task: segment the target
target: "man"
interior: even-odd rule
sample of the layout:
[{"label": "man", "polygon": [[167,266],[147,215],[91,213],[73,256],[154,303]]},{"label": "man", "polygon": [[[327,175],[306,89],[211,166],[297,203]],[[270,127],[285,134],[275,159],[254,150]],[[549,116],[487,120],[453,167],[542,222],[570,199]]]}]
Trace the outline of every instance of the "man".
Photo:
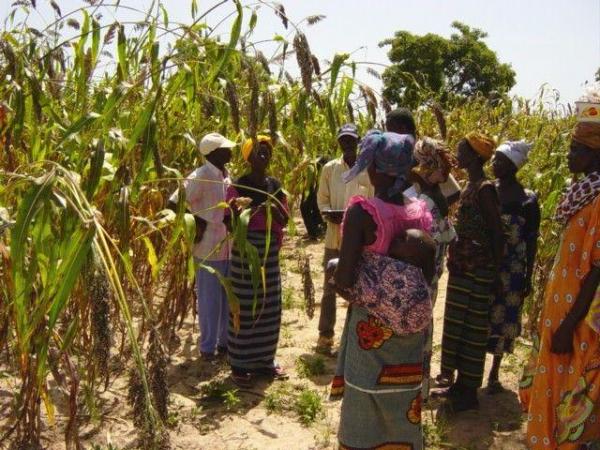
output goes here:
[{"label": "man", "polygon": [[[236,144],[217,133],[211,133],[203,137],[199,145],[200,152],[204,157],[205,163],[190,174],[183,183],[188,211],[194,215],[196,223],[196,234],[193,254],[196,264],[200,263],[213,269],[223,276],[228,276],[230,249],[228,241],[224,210],[221,206],[226,201],[226,190],[230,182],[225,166],[231,159],[231,150]],[[199,349],[201,357],[206,360],[214,359],[216,350],[222,357],[227,353],[227,333],[229,314],[227,299],[225,292],[217,277],[201,266],[196,271],[196,289],[198,317],[200,330]],[[171,208],[175,208],[178,198],[178,190],[169,199]]]},{"label": "man", "polygon": [[[326,270],[328,261],[338,257],[341,243],[340,225],[342,221],[344,210],[349,199],[355,195],[373,196],[373,188],[365,171],[365,176],[357,177],[349,183],[343,183],[342,174],[352,168],[356,160],[359,135],[355,124],[346,124],[339,129],[337,137],[338,144],[342,152],[342,156],[329,162],[322,168],[317,196],[317,200],[320,211],[327,223],[327,228],[325,238],[324,265]],[[319,326],[319,339],[317,345],[317,352],[325,354],[331,354],[333,343],[334,329],[336,318],[336,296],[335,291],[325,278],[321,303]]]},{"label": "man", "polygon": [[[409,134],[416,138],[417,131],[415,121],[411,111],[406,108],[397,108],[386,115],[386,129],[388,132],[392,132],[400,134]],[[440,189],[446,200],[449,206],[456,202],[459,198],[460,194],[460,187],[452,174],[449,174],[447,181],[440,184]]]},{"label": "man", "polygon": [[314,166],[314,174],[310,178],[310,184],[307,191],[303,192],[300,207],[302,218],[309,238],[315,240],[319,239],[325,233],[325,222],[320,213],[317,200],[317,195],[319,176],[324,165],[329,161],[323,156],[318,158]]}]

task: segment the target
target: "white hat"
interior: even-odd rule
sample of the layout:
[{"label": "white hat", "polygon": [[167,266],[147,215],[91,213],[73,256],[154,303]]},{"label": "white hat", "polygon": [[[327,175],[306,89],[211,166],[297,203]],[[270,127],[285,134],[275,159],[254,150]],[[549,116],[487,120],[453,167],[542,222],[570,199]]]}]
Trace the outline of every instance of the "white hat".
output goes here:
[{"label": "white hat", "polygon": [[201,154],[205,156],[209,154],[215,150],[219,148],[231,148],[236,146],[237,144],[218,133],[211,133],[204,136],[200,142],[199,147]]},{"label": "white hat", "polygon": [[523,140],[518,141],[507,141],[498,147],[495,151],[501,153],[508,157],[514,164],[519,170],[522,167],[528,158],[528,154],[532,147],[532,144],[528,143]]}]

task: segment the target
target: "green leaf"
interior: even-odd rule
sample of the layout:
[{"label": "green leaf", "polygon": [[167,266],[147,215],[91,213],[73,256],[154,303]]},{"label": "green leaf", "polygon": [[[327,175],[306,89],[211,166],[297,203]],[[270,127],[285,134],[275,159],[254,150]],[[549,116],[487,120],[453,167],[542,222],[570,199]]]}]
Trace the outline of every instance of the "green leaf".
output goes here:
[{"label": "green leaf", "polygon": [[346,53],[337,53],[334,57],[331,67],[330,89],[332,92],[336,84],[340,69],[343,63],[348,59],[350,55]]},{"label": "green leaf", "polygon": [[243,9],[240,0],[234,0],[237,11],[237,15],[232,26],[229,43],[219,61],[214,67],[208,78],[208,84],[211,85],[220,74],[227,63],[237,44],[240,37],[243,15]]},{"label": "green leaf", "polygon": [[57,147],[60,147],[64,142],[75,134],[80,132],[81,130],[94,123],[101,116],[94,112],[90,112],[84,116],[79,119],[68,128],[63,135],[62,139],[58,142]]},{"label": "green leaf", "polygon": [[147,251],[147,261],[150,266],[151,270],[152,279],[155,281],[157,279],[159,271],[158,258],[154,247],[152,243],[148,237],[144,235],[143,239],[142,239],[146,247]]},{"label": "green leaf", "polygon": [[256,26],[257,22],[257,13],[256,9],[253,9],[249,24],[249,27],[250,31],[253,31]]},{"label": "green leaf", "polygon": [[117,48],[118,62],[118,66],[119,78],[124,81],[128,75],[128,65],[126,51],[126,43],[127,43],[123,24],[122,26],[120,24],[118,32]]},{"label": "green leaf", "polygon": [[159,6],[162,13],[163,19],[163,24],[165,28],[168,28],[169,22],[169,18],[168,13],[163,4],[161,3]]}]

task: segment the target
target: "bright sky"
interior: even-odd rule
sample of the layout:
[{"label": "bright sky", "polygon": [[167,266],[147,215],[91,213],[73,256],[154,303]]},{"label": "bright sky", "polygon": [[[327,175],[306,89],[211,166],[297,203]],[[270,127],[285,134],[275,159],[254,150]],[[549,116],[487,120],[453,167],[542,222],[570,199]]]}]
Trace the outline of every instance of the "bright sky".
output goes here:
[{"label": "bright sky", "polygon": [[[511,64],[517,75],[517,83],[512,93],[529,98],[534,97],[544,83],[560,91],[560,102],[572,102],[581,95],[585,82],[593,80],[595,72],[600,66],[600,0],[574,0],[570,1],[548,0],[371,0],[281,0],[292,22],[297,23],[309,15],[323,14],[327,18],[313,26],[301,25],[307,36],[312,50],[319,58],[331,60],[336,52],[353,52],[354,60],[388,64],[386,49],[377,47],[379,42],[390,37],[398,30],[406,30],[419,34],[431,32],[446,36],[450,34],[452,21],[457,20],[488,32],[487,45],[496,51],[500,60]],[[260,8],[258,25],[253,40],[270,39],[276,34],[286,35],[280,20],[263,4]],[[190,0],[162,0],[172,21],[190,23]],[[208,25],[214,25],[235,8],[229,1],[207,17]],[[52,16],[47,7],[48,0],[36,0],[43,19],[38,17],[34,20],[47,22]],[[84,4],[83,0],[57,0],[64,13]],[[140,8],[150,4],[150,0],[122,0],[121,4]],[[0,0],[0,19],[7,16],[12,1]],[[362,80],[375,87],[380,85],[376,79],[362,71],[358,74]],[[139,20],[140,16],[132,13],[120,13],[119,20]],[[215,1],[198,0],[199,11],[206,11]],[[219,29],[223,34],[228,34],[229,26],[227,22]],[[255,6],[259,3],[244,0],[244,5]],[[251,14],[247,10],[245,19],[246,23]],[[265,53],[269,56],[267,45]]]}]

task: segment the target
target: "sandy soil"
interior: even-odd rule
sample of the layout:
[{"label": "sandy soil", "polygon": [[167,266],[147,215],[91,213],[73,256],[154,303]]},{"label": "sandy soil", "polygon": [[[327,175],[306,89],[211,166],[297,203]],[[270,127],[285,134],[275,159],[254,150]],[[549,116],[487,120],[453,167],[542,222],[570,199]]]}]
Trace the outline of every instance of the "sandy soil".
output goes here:
[{"label": "sandy soil", "polygon": [[[197,330],[193,318],[189,317],[179,334],[181,345],[172,355],[169,367],[170,403],[169,431],[172,449],[336,449],[336,434],[339,418],[339,402],[327,400],[328,384],[335,368],[335,359],[316,355],[314,349],[318,334],[319,302],[313,319],[309,319],[304,312],[301,278],[298,269],[298,255],[304,251],[310,259],[318,303],[321,294],[322,272],[320,265],[323,248],[322,244],[299,238],[288,238],[281,258],[284,293],[284,310],[278,359],[290,375],[289,381],[261,382],[252,390],[238,390],[228,379],[227,365],[223,362],[204,363],[197,356],[196,348]],[[462,413],[453,418],[442,418],[438,413],[439,404],[428,405],[423,413],[427,448],[482,449],[524,449],[522,420],[516,391],[527,344],[524,340],[518,343],[516,353],[505,358],[500,378],[509,391],[492,397],[481,391],[481,407],[479,411]],[[136,436],[126,398],[127,380],[121,376],[112,380],[109,389],[101,395],[102,406],[101,421],[93,422],[83,415],[80,435],[85,448],[106,449],[136,449]],[[56,387],[51,393],[56,406],[56,425],[44,430],[44,445],[49,449],[64,449],[63,434],[67,411],[66,395]],[[438,374],[446,278],[441,283],[435,310],[435,326],[433,374]],[[0,424],[8,416],[11,397],[19,385],[0,366]],[[321,403],[322,411],[313,423],[304,426],[294,405],[301,395],[307,395],[315,403]],[[340,337],[346,313],[346,305],[339,299],[336,337]]]}]

